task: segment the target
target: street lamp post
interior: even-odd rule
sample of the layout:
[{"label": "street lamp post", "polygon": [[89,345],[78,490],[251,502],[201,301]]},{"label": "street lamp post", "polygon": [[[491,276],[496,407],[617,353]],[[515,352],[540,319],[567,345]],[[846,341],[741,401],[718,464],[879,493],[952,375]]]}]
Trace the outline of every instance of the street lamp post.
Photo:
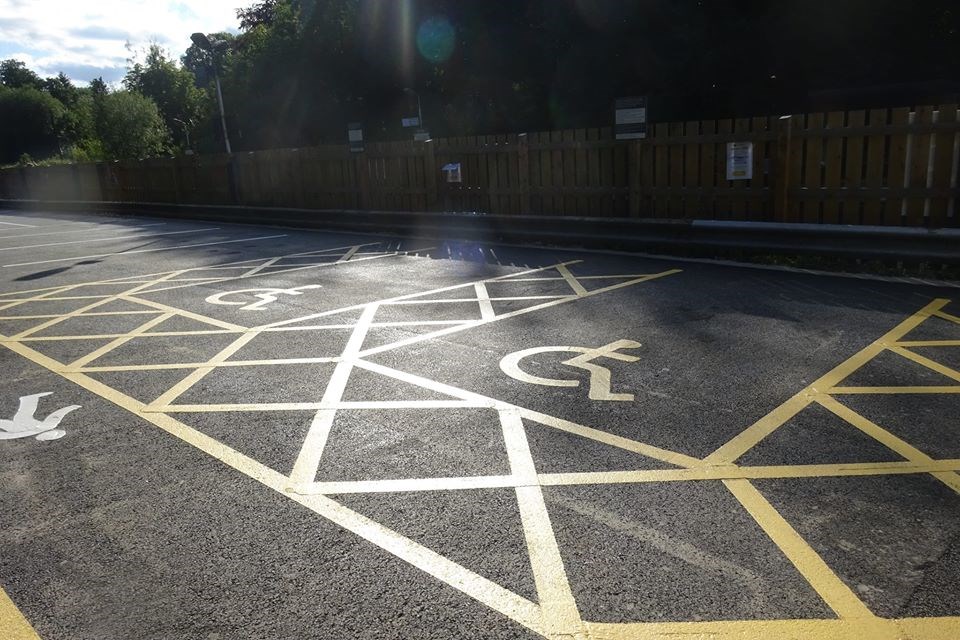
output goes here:
[{"label": "street lamp post", "polygon": [[204,33],[195,33],[191,35],[191,39],[200,49],[210,52],[213,56],[213,68],[222,128],[226,151],[229,155],[232,152],[227,130],[224,105],[220,81],[216,63],[217,61],[215,47]]},{"label": "street lamp post", "polygon": [[421,99],[419,93],[410,88],[404,88],[404,92],[409,95],[413,95],[417,98],[419,126],[420,130],[425,130],[425,127],[422,114]]},{"label": "street lamp post", "polygon": [[186,139],[188,153],[192,153],[191,145],[190,143],[189,128],[193,123],[192,119],[189,123],[177,118],[172,119],[181,125],[182,125]]}]

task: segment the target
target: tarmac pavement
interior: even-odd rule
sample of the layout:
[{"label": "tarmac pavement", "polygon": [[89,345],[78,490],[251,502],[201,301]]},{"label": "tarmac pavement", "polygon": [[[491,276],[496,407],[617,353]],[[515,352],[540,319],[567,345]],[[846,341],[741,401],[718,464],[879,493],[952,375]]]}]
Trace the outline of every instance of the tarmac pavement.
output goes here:
[{"label": "tarmac pavement", "polygon": [[611,638],[956,639],[960,629],[960,287],[658,258],[105,215],[0,212],[0,572],[0,638],[6,639]]}]

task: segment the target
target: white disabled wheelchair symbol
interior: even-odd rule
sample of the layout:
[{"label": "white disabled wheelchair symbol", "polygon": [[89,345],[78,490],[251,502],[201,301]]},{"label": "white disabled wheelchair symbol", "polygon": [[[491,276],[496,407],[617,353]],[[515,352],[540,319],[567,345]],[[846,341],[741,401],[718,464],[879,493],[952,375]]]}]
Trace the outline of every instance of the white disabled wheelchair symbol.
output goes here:
[{"label": "white disabled wheelchair symbol", "polygon": [[[253,310],[258,311],[262,310],[269,304],[278,300],[277,296],[282,294],[294,296],[301,295],[306,290],[322,288],[322,285],[306,285],[299,287],[287,289],[277,288],[261,288],[237,290],[218,293],[207,297],[205,301],[212,304],[237,306],[242,305],[240,310],[245,311]],[[253,298],[258,298],[258,302],[249,303],[245,301],[225,300],[227,296],[241,296],[245,294],[253,294]]]},{"label": "white disabled wheelchair symbol", "polygon": [[565,361],[561,364],[585,370],[590,373],[588,395],[591,400],[618,401],[634,401],[633,393],[611,393],[611,373],[609,369],[593,363],[596,359],[604,357],[627,362],[635,362],[640,358],[628,354],[620,353],[619,349],[633,349],[641,347],[641,343],[630,340],[619,340],[598,348],[593,348],[570,346],[550,346],[527,349],[507,355],[499,362],[502,371],[513,378],[524,382],[546,386],[563,387],[576,387],[580,385],[579,380],[545,378],[532,375],[522,370],[519,363],[524,359],[537,354],[552,352],[570,352],[582,354]]}]

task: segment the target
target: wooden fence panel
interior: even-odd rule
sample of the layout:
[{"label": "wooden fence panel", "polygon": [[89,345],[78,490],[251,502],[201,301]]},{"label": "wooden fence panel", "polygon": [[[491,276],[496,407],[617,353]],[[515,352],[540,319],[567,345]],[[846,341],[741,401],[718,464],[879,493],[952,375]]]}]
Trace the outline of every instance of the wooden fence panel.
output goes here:
[{"label": "wooden fence panel", "polygon": [[[841,179],[842,188],[852,194],[840,202],[840,213],[838,221],[844,224],[860,224],[864,200],[862,196],[854,197],[864,185],[865,136],[860,135],[853,135],[845,137],[844,155]],[[847,113],[847,125],[851,130],[862,129],[866,124],[866,113],[862,110],[858,110]]]},{"label": "wooden fence panel", "polygon": [[[960,137],[957,104],[859,111],[650,124],[650,137],[641,141],[615,141],[610,128],[435,139],[428,143],[405,141],[368,144],[365,152],[352,153],[343,145],[83,165],[17,168],[0,171],[0,197],[216,204],[237,202],[253,205],[341,209],[452,210],[515,214],[750,220],[925,226],[958,226],[957,177]],[[726,146],[731,141],[752,141],[754,150],[751,180],[726,180]],[[447,184],[441,169],[448,162],[461,163],[463,183]]]},{"label": "wooden fence panel", "polygon": [[[927,188],[928,166],[931,161],[930,157],[932,134],[919,132],[908,136],[910,145],[908,153],[909,160],[906,169],[905,187],[922,191]],[[908,195],[906,199],[906,215],[903,223],[909,226],[922,226],[925,221],[925,216],[929,216],[930,197]],[[917,107],[911,118],[914,124],[921,126],[933,124],[933,108],[929,106]]]},{"label": "wooden fence panel", "polygon": [[[842,185],[843,149],[844,138],[838,135],[831,135],[824,140],[822,161],[823,169],[823,186],[832,190],[839,190]],[[840,197],[823,197],[821,207],[821,222],[835,224],[840,221]],[[830,132],[843,132],[845,113],[835,111],[826,114],[826,130]]]},{"label": "wooden fence panel", "polygon": [[[867,155],[865,181],[866,188],[877,193],[885,187],[887,149],[888,137],[879,133],[867,137]],[[863,210],[862,224],[871,225],[878,225],[883,224],[886,208],[891,205],[878,195],[865,199]],[[869,118],[868,124],[871,128],[884,127],[888,124],[889,113],[887,109],[871,109],[868,114]]]},{"label": "wooden fence panel", "polygon": [[[952,187],[956,188],[957,184],[956,179],[960,163],[960,134],[955,130],[944,128],[938,130],[933,139],[933,161],[931,181],[931,188],[938,192],[945,192]],[[932,227],[959,226],[955,208],[955,196],[936,195],[931,198],[928,225]],[[948,125],[958,123],[958,105],[954,104],[940,105],[936,115],[936,122],[940,125]]]}]

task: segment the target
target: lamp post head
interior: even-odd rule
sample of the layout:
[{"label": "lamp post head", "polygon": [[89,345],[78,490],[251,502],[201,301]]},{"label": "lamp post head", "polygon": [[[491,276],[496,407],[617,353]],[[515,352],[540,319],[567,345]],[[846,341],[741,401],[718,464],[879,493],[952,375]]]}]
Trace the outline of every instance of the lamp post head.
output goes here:
[{"label": "lamp post head", "polygon": [[213,46],[206,34],[198,32],[191,35],[191,40],[201,49],[207,51],[211,51],[213,48]]}]

